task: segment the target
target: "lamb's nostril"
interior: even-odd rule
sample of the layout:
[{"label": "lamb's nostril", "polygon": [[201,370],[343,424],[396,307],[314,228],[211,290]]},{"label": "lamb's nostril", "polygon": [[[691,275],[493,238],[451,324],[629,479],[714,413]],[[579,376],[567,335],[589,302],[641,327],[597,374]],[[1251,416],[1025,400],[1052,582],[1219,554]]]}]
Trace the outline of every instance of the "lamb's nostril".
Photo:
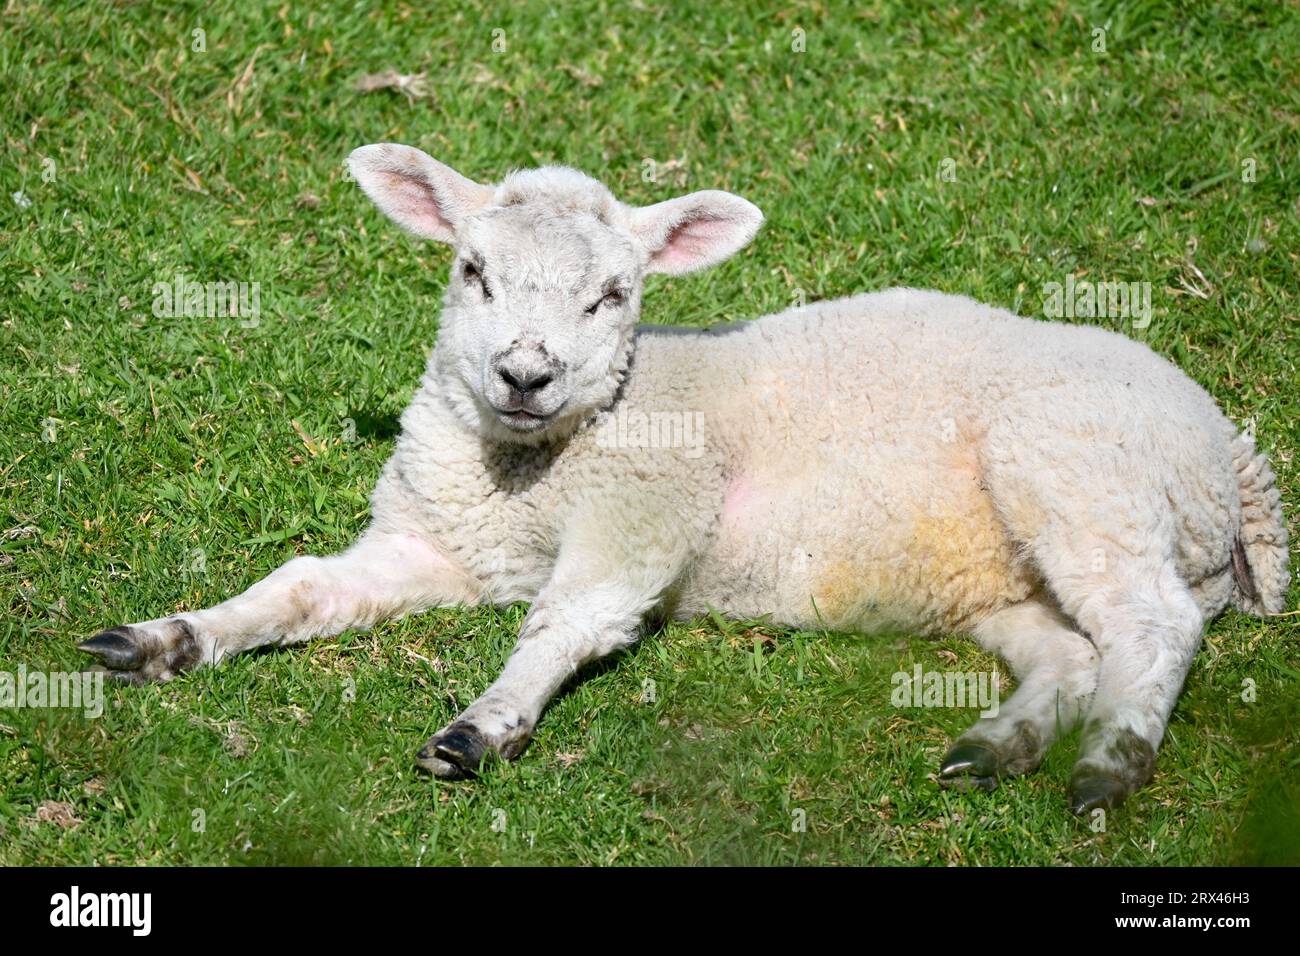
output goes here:
[{"label": "lamb's nostril", "polygon": [[514,373],[504,368],[500,368],[499,374],[503,381],[512,389],[522,394],[540,390],[553,380],[553,375],[548,372],[522,373]]}]

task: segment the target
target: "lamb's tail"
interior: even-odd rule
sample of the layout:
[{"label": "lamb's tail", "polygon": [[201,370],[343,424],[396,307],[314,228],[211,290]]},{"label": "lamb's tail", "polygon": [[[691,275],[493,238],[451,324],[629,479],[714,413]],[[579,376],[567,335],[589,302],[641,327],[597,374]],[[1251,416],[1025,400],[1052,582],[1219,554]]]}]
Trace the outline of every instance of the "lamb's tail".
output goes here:
[{"label": "lamb's tail", "polygon": [[1233,604],[1241,611],[1257,616],[1282,612],[1290,579],[1288,564],[1287,531],[1282,511],[1280,493],[1275,485],[1275,475],[1264,454],[1256,452],[1253,438],[1240,433],[1230,446],[1237,475],[1242,512],[1241,525],[1233,544],[1232,557],[1234,580]]}]

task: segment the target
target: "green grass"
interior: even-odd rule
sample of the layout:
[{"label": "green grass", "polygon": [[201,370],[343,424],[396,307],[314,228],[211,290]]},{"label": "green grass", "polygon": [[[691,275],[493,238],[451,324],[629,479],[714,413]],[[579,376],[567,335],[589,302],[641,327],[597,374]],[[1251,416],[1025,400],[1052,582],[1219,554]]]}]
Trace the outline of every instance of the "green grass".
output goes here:
[{"label": "green grass", "polygon": [[[11,0],[0,11],[0,320],[0,567],[8,609],[0,620],[0,670],[81,668],[74,641],[102,627],[208,605],[244,588],[293,554],[337,551],[365,526],[368,495],[434,338],[448,251],[403,237],[344,179],[342,160],[354,146],[385,139],[412,143],[480,180],[544,161],[577,165],[640,204],[696,188],[728,188],[758,203],[769,219],[753,248],[710,274],[649,284],[645,320],[689,325],[753,317],[791,304],[901,284],[939,288],[1041,316],[1043,284],[1076,277],[1151,282],[1156,313],[1148,329],[1102,318],[1177,361],[1239,421],[1254,419],[1299,526],[1300,17],[1292,3],[984,4],[746,4],[738,14],[713,3],[456,6],[448,14],[340,3],[293,11],[274,3],[80,4]],[[939,791],[930,776],[947,744],[974,712],[892,708],[888,676],[898,669],[993,666],[967,641],[783,632],[756,624],[676,624],[590,674],[554,702],[525,756],[471,784],[438,784],[413,772],[413,751],[488,685],[506,656],[523,609],[436,612],[328,642],[245,657],[160,687],[112,690],[101,720],[47,710],[0,710],[0,863],[606,863],[1169,864],[1300,862],[1300,617],[1258,621],[1230,613],[1212,625],[1171,724],[1155,782],[1097,833],[1065,810],[1070,748],[1057,748],[1037,774],[980,796]],[[176,276],[261,283],[261,322],[153,316],[151,285]],[[428,75],[432,98],[354,91],[357,76],[389,68]],[[47,800],[68,805],[79,824],[49,822]],[[1094,53],[1092,27],[1107,27],[1105,54]],[[645,158],[661,164],[658,183],[642,179]],[[193,29],[205,29],[207,52],[191,51]],[[806,31],[806,53],[791,52],[794,28]]]}]

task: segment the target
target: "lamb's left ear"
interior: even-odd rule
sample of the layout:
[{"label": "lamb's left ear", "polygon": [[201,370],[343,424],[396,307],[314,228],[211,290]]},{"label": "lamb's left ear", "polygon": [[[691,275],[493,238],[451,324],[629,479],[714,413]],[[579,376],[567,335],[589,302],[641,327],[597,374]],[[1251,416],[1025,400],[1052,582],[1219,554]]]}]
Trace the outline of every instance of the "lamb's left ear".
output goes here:
[{"label": "lamb's left ear", "polygon": [[404,145],[384,143],[364,146],[352,151],[348,160],[351,172],[366,194],[385,214],[414,235],[446,243],[454,242],[457,229],[467,215],[490,202],[495,192],[494,187],[479,184],[465,177],[416,148]]},{"label": "lamb's left ear", "polygon": [[730,257],[750,242],[763,222],[763,214],[754,204],[725,191],[705,190],[630,211],[630,229],[650,253],[646,273],[681,274],[712,266]]}]

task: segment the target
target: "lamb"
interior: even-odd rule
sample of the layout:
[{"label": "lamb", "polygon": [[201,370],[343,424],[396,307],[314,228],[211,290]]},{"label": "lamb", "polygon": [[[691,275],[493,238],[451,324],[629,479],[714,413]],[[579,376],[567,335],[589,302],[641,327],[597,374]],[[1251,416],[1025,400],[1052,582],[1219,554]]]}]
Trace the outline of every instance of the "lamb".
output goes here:
[{"label": "lamb", "polygon": [[497,185],[478,184],[408,145],[361,146],[348,160],[357,183],[384,213],[415,236],[452,245],[455,254],[433,353],[372,496],[372,523],[352,547],[333,557],[298,556],[245,592],[214,607],[106,630],[80,645],[122,682],[157,681],[265,644],[290,644],[438,606],[532,602],[500,678],[418,752],[417,765],[441,778],[471,777],[487,757],[513,758],[523,750],[548,701],[582,666],[633,644],[647,621],[717,611],[802,628],[966,633],[1008,663],[1020,682],[1010,700],[959,737],[938,770],[941,784],[990,790],[1003,778],[1034,771],[1059,733],[1084,723],[1069,801],[1076,814],[1116,806],[1153,775],[1156,751],[1206,624],[1229,604],[1256,616],[1282,610],[1289,579],[1286,529],[1271,467],[1194,381],[1139,343],[1097,328],[1030,320],[956,296],[903,288],[810,305],[734,326],[704,330],[638,326],[644,275],[685,273],[724,261],[752,240],[763,220],[756,206],[724,191],[699,191],[642,208],[622,204],[600,182],[562,166],[513,172]]}]

